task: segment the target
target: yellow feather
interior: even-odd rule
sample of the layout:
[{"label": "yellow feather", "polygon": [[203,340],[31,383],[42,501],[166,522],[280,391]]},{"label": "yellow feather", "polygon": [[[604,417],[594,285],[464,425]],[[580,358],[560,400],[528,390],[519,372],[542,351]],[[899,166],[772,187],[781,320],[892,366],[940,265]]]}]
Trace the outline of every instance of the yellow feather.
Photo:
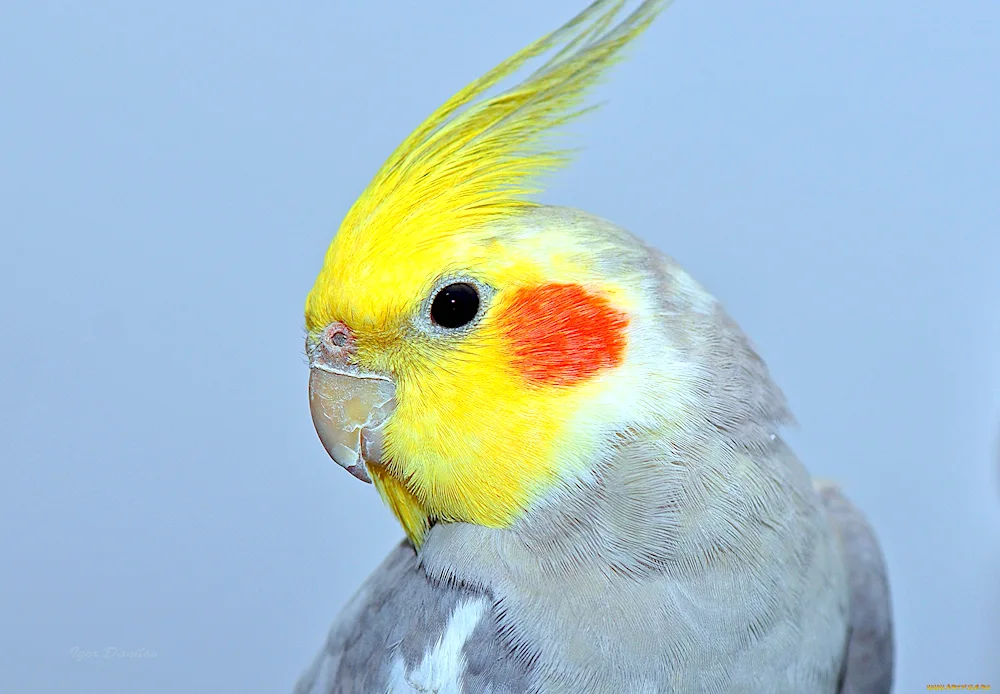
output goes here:
[{"label": "yellow feather", "polygon": [[[331,320],[336,285],[344,280],[344,256],[363,257],[386,245],[400,243],[400,237],[418,235],[408,245],[432,244],[454,233],[480,227],[530,204],[524,197],[537,191],[539,176],[566,163],[568,152],[546,147],[546,137],[559,127],[590,109],[582,106],[587,91],[620,56],[622,48],[644,31],[669,0],[646,0],[617,24],[613,23],[626,5],[626,0],[598,0],[562,27],[529,45],[462,89],[438,109],[394,151],[346,215],[306,305],[307,329],[316,331]],[[531,61],[552,51],[552,56],[523,81],[489,98],[485,94]],[[353,254],[337,253],[337,246],[355,246]]]},{"label": "yellow feather", "polygon": [[[598,0],[561,28],[536,41],[464,88],[437,110],[394,151],[346,215],[306,303],[306,325],[314,333],[335,319],[347,322],[356,333],[359,363],[396,376],[398,406],[386,429],[387,461],[370,469],[376,487],[417,547],[432,520],[459,520],[497,527],[509,524],[558,473],[557,449],[565,437],[566,420],[557,413],[577,411],[601,384],[572,389],[525,389],[519,376],[506,367],[507,346],[495,326],[484,323],[462,349],[446,350],[408,338],[407,324],[438,277],[475,268],[481,280],[497,288],[513,277],[542,281],[564,262],[553,249],[538,247],[545,259],[515,257],[490,243],[488,229],[533,205],[526,197],[537,190],[540,176],[566,163],[567,152],[549,146],[548,137],[562,125],[586,112],[585,93],[667,4],[669,0],[646,0],[622,17],[627,0]],[[491,96],[499,85],[537,58],[543,63],[520,82]],[[589,444],[583,434],[571,446],[583,452]],[[505,422],[505,433],[499,436],[490,420]]]}]

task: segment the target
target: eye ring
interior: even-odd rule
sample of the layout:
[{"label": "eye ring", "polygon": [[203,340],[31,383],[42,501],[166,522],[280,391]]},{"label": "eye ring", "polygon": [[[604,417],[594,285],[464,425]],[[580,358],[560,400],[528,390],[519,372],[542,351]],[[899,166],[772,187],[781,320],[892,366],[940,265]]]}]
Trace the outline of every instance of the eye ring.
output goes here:
[{"label": "eye ring", "polygon": [[457,281],[446,285],[438,290],[431,301],[430,312],[430,318],[434,325],[447,330],[455,330],[466,326],[473,322],[478,315],[482,303],[477,286],[471,282]]}]

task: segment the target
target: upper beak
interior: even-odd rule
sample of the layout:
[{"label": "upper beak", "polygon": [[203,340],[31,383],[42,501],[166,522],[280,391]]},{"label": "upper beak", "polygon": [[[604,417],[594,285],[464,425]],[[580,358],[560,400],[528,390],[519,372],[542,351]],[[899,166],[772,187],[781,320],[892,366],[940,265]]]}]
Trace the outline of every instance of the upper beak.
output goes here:
[{"label": "upper beak", "polygon": [[348,362],[348,357],[353,351],[353,337],[348,329],[339,322],[326,327],[319,340],[312,348],[310,358],[309,399],[313,422],[320,439],[331,458],[360,480],[371,483],[371,479],[366,468],[366,463],[377,463],[381,460],[384,424],[395,407],[395,385],[389,377],[383,374],[363,370]]}]

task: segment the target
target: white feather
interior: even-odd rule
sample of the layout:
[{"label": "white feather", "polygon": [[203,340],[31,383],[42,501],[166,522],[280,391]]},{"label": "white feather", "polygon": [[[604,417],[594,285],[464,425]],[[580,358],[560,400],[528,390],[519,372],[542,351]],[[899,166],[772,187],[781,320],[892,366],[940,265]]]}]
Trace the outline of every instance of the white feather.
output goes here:
[{"label": "white feather", "polygon": [[478,624],[486,607],[485,599],[463,601],[451,614],[444,633],[425,655],[418,666],[408,672],[401,656],[394,661],[387,688],[387,694],[409,694],[413,693],[430,694],[461,694],[463,677],[466,665],[463,648]]}]

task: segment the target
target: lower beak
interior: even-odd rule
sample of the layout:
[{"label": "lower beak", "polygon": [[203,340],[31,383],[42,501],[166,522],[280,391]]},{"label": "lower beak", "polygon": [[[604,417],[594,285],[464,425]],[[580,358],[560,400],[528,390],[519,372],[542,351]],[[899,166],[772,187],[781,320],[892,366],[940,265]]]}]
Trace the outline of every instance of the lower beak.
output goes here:
[{"label": "lower beak", "polygon": [[382,375],[358,371],[350,367],[343,370],[356,372],[348,373],[314,362],[310,369],[309,390],[310,409],[314,425],[321,441],[331,458],[360,480],[371,483],[371,479],[366,468],[366,463],[378,463],[382,455],[383,431],[385,423],[395,406],[395,386],[392,380]]}]

